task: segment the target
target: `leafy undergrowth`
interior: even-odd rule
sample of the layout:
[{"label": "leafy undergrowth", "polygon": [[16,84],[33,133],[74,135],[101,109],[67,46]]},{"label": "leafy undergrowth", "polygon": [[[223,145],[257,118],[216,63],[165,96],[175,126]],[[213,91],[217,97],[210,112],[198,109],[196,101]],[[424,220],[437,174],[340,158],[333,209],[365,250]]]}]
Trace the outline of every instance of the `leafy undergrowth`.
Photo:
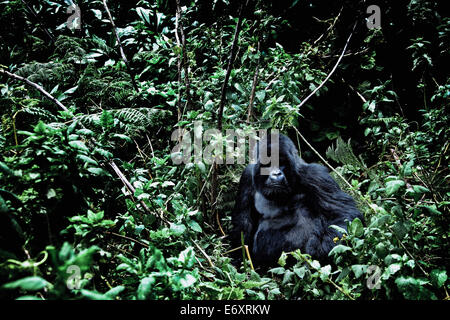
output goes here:
[{"label": "leafy undergrowth", "polygon": [[[275,40],[290,23],[273,13],[265,1],[256,1],[254,12],[243,19],[223,115],[224,129],[243,130],[274,127],[286,132],[298,127],[318,144],[349,185],[335,175],[342,187],[355,198],[366,222],[353,221],[330,254],[330,265],[323,265],[299,251],[282,254],[277,267],[269,270],[252,270],[249,264],[236,266],[231,263],[228,238],[221,235],[220,228],[227,234],[230,227],[229,215],[243,165],[221,166],[216,186],[211,180],[211,165],[203,161],[176,166],[171,159],[174,143],[170,136],[175,129],[193,130],[196,121],[202,121],[201,131],[217,127],[217,112],[237,18],[232,5],[224,12],[214,9],[215,21],[209,23],[198,21],[201,6],[194,4],[181,8],[181,21],[186,29],[186,43],[177,43],[174,34],[176,10],[166,1],[142,1],[131,9],[110,1],[118,32],[129,59],[130,67],[123,61],[101,1],[81,1],[84,12],[81,32],[66,29],[59,2],[49,2],[37,9],[46,22],[36,29],[29,19],[34,19],[20,0],[0,3],[0,24],[5,25],[1,67],[42,86],[69,110],[62,110],[39,91],[3,75],[1,88],[0,180],[0,299],[409,299],[448,299],[449,243],[449,86],[432,65],[448,48],[448,18],[433,22],[438,41],[435,45],[420,36],[409,40],[408,53],[417,82],[414,89],[424,98],[411,107],[419,110],[413,122],[403,111],[401,99],[394,90],[387,62],[377,56],[377,47],[388,41],[379,30],[357,29],[354,52],[313,99],[320,101],[297,108],[301,99],[323,82],[330,68],[329,58],[339,51],[348,31],[340,35],[334,27],[353,25],[353,15],[340,18],[336,8],[301,41],[294,53]],[[408,6],[408,14],[415,17],[416,24],[429,18],[428,3],[419,1]],[[336,91],[341,96],[352,95],[345,112],[334,105]],[[331,121],[326,120],[320,105],[330,106]],[[357,128],[352,131],[351,113],[357,114]],[[311,161],[317,161],[308,150],[301,153]],[[362,140],[344,142],[354,134]],[[347,10],[358,9],[359,2],[352,3]],[[17,40],[16,33],[24,34],[24,43]],[[212,213],[215,204],[221,225]],[[249,119],[249,97],[254,105]],[[48,27],[54,41],[46,40]]]}]

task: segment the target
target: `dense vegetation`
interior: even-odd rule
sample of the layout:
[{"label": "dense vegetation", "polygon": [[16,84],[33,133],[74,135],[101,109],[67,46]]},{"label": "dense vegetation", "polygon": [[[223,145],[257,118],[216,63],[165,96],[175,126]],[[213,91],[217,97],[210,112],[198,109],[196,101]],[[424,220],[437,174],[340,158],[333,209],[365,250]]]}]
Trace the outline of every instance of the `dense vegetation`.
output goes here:
[{"label": "dense vegetation", "polygon": [[[0,2],[0,118],[0,298],[7,299],[449,299],[449,236],[449,106],[450,84],[448,76],[450,21],[444,10],[445,1],[374,1],[381,9],[381,28],[367,28],[366,1],[329,1],[266,0],[168,1],[78,1],[82,24],[76,28],[75,10],[66,11],[71,1],[8,0]],[[203,131],[212,128],[248,131],[252,128],[277,128],[295,138],[306,161],[332,165],[334,177],[355,198],[365,217],[365,226],[356,219],[331,253],[333,265],[322,265],[299,251],[282,255],[279,266],[266,272],[252,269],[249,264],[233,267],[227,252],[232,249],[226,236],[230,228],[230,214],[243,165],[212,165],[202,162],[176,166],[171,159],[173,130],[180,129],[193,130],[195,121],[201,121]],[[299,262],[291,267],[284,263],[290,254]]]}]

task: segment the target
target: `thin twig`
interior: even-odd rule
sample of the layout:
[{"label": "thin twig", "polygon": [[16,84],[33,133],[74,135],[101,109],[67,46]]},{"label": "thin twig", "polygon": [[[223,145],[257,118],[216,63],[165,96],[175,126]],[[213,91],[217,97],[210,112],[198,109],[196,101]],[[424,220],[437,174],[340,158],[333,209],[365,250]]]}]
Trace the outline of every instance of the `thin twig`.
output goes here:
[{"label": "thin twig", "polygon": [[140,91],[136,83],[134,78],[134,74],[132,71],[128,61],[124,52],[122,44],[118,35],[114,21],[110,11],[107,5],[106,0],[102,0],[105,9],[109,18],[111,24],[113,28],[112,29],[118,43],[120,53],[121,57],[125,64],[130,76],[132,83],[133,86],[136,91]]},{"label": "thin twig", "polygon": [[254,268],[250,254],[249,250],[248,245],[243,246],[245,247],[245,251],[247,255],[247,257],[249,261],[251,269],[254,270]]},{"label": "thin twig", "polygon": [[149,144],[151,150],[152,158],[155,158],[155,156],[152,144],[150,139],[146,133],[146,137]]},{"label": "thin twig", "polygon": [[217,120],[218,130],[221,131],[222,129],[222,121],[224,105],[225,103],[226,91],[232,68],[233,62],[235,57],[236,49],[237,44],[241,27],[242,18],[242,14],[244,9],[247,5],[249,0],[247,0],[245,4],[242,4],[239,11],[239,15],[238,20],[236,25],[229,59],[226,72],[225,78],[222,86],[221,93],[221,97],[218,112],[218,116]]},{"label": "thin twig", "polygon": [[[135,194],[135,189],[113,161],[112,159],[109,163],[110,166],[123,183],[129,190],[131,194]],[[140,200],[140,203],[145,210],[146,211],[151,214],[155,216],[163,221],[168,224],[170,224],[170,222],[168,221],[163,217],[156,214],[156,210],[154,207],[155,212],[151,211],[143,200]],[[150,204],[152,205],[152,203],[150,200]]]},{"label": "thin twig", "polygon": [[347,185],[349,188],[353,190],[353,188],[351,184],[332,166],[323,158],[320,154],[304,137],[295,126],[293,128],[297,133],[300,137],[308,146],[321,160],[324,164],[328,166],[335,174],[339,176],[339,178],[343,180]]},{"label": "thin twig", "polygon": [[346,82],[342,77],[341,79],[342,81],[349,86],[350,89],[356,93],[363,103],[366,103],[367,101],[365,97],[351,85],[347,83]]},{"label": "thin twig", "polygon": [[223,255],[227,255],[228,254],[236,251],[239,250],[243,249],[248,260],[249,260],[251,268],[252,268],[253,271],[254,269],[252,261],[248,247],[248,245],[242,245],[238,247],[237,247],[223,253]]},{"label": "thin twig", "polygon": [[388,226],[389,231],[395,236],[398,242],[405,251],[410,257],[411,259],[415,261],[415,262],[423,273],[424,273],[424,275],[428,277],[429,275],[422,267],[417,261],[414,257],[404,245],[402,242],[398,237],[395,232],[394,232],[390,226]]},{"label": "thin twig", "polygon": [[[180,1],[176,0],[176,7],[177,5],[176,14],[176,28],[175,32],[178,46],[181,48],[181,59],[179,58],[180,67],[178,72],[181,80],[181,66],[184,70],[185,89],[186,95],[186,107],[190,108],[189,107],[190,103],[190,84],[188,68],[187,57],[186,39],[183,26],[181,19],[181,8]],[[177,33],[179,30],[181,38],[181,46],[180,44],[180,40]],[[181,82],[178,83],[181,85]]]},{"label": "thin twig", "polygon": [[[369,51],[369,48],[365,48],[365,49],[355,52],[349,52],[343,55],[343,57],[355,56],[360,54],[365,53]],[[331,58],[335,58],[341,56],[339,55],[323,55],[320,57],[324,59]]]},{"label": "thin twig", "polygon": [[195,241],[191,239],[194,244],[200,252],[201,252],[208,262],[211,268],[214,268],[215,267],[212,261],[208,255],[206,253]]},{"label": "thin twig", "polygon": [[[256,88],[258,80],[259,70],[259,59],[258,59],[254,76],[252,86],[250,97],[249,106],[248,105],[247,123],[249,123],[253,113],[253,103],[254,101]],[[257,48],[257,53],[259,53],[260,49],[260,41],[258,41]]]},{"label": "thin twig", "polygon": [[[180,121],[182,116],[181,109],[182,100],[181,97],[181,75],[182,63],[182,59],[178,53],[177,58],[178,58],[177,65],[177,71],[178,93],[177,114],[177,119],[178,123]],[[180,14],[178,8],[178,4],[177,6],[175,20],[175,36],[178,49],[179,47],[182,51],[183,50],[179,37],[178,33],[179,25]]]},{"label": "thin twig", "polygon": [[351,32],[346,42],[341,54],[332,70],[330,72],[327,76],[318,87],[311,92],[298,106],[297,109],[299,110],[312,96],[316,94],[330,78],[333,74],[337,68],[343,57],[357,24],[357,22],[356,21]]},{"label": "thin twig", "polygon": [[[402,171],[403,167],[402,163],[401,163],[400,159],[396,153],[395,149],[393,148],[391,148],[389,149],[394,159],[399,171]],[[405,176],[403,179],[406,185],[407,189],[411,189],[412,187],[411,185],[406,178]]]},{"label": "thin twig", "polygon": [[132,241],[141,245],[146,248],[149,248],[149,245],[142,242],[136,239],[126,236],[113,232],[107,231],[104,232],[107,234],[114,235],[114,236],[122,238],[128,240]]},{"label": "thin twig", "polygon": [[[314,46],[318,41],[320,41],[322,37],[326,34],[333,28],[340,16],[342,12],[343,8],[342,6],[338,14],[333,20],[333,21],[324,33],[319,36],[313,43]],[[321,21],[315,17],[312,17],[315,19],[320,22],[323,22]]]}]

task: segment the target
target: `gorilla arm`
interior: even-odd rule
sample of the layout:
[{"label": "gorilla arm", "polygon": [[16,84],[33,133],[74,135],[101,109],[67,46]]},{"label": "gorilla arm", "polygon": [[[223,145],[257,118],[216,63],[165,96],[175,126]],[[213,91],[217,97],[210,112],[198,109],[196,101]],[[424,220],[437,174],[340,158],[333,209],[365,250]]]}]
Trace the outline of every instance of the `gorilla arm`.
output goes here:
[{"label": "gorilla arm", "polygon": [[340,226],[345,227],[344,219],[350,221],[358,217],[363,220],[362,215],[356,207],[355,203],[352,197],[343,191],[332,177],[324,166],[317,164],[304,164],[297,168],[298,177],[300,181],[300,188],[306,192],[308,205],[316,212],[322,215],[335,224]]},{"label": "gorilla arm", "polygon": [[[344,193],[325,167],[317,164],[304,164],[297,168],[298,177],[300,181],[300,187],[305,193],[305,200],[309,208],[317,215],[322,224],[324,234],[307,244],[309,251],[314,252],[316,257],[326,259],[328,253],[335,245],[333,238],[343,236],[338,232],[328,226],[335,225],[346,229],[347,221],[350,222],[357,217],[363,222],[363,217],[357,208],[352,197]],[[320,239],[320,243],[316,242]]]},{"label": "gorilla arm", "polygon": [[241,245],[241,231],[244,235],[244,244],[251,246],[252,244],[252,238],[257,222],[257,217],[255,217],[252,209],[254,201],[254,189],[252,175],[253,165],[249,164],[245,169],[240,179],[239,188],[237,195],[238,195],[232,215],[233,232],[231,235],[231,242],[233,247],[237,247]]}]

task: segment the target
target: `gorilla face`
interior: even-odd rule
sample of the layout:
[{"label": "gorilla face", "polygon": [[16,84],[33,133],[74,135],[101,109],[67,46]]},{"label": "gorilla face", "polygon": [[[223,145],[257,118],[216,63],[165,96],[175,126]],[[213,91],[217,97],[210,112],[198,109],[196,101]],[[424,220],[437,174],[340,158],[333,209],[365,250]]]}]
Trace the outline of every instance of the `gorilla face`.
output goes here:
[{"label": "gorilla face", "polygon": [[[301,160],[296,158],[297,151],[291,140],[287,140],[285,136],[281,135],[272,140],[270,135],[266,135],[257,145],[255,150],[257,162],[254,168],[254,180],[256,189],[268,199],[278,201],[283,201],[292,194],[292,185],[294,185],[293,177],[296,175],[292,173],[295,166],[294,163]],[[269,160],[266,164],[262,159]],[[265,155],[266,159],[262,156]]]},{"label": "gorilla face", "polygon": [[[271,199],[275,199],[280,197],[287,196],[291,193],[290,185],[286,177],[289,176],[287,173],[288,166],[285,160],[282,163],[281,160],[279,166],[271,166],[271,164],[260,164],[254,167],[257,172],[255,174],[255,179],[256,189],[263,194],[266,198]],[[261,175],[261,168],[265,168],[268,169],[269,173],[268,175]]]}]

